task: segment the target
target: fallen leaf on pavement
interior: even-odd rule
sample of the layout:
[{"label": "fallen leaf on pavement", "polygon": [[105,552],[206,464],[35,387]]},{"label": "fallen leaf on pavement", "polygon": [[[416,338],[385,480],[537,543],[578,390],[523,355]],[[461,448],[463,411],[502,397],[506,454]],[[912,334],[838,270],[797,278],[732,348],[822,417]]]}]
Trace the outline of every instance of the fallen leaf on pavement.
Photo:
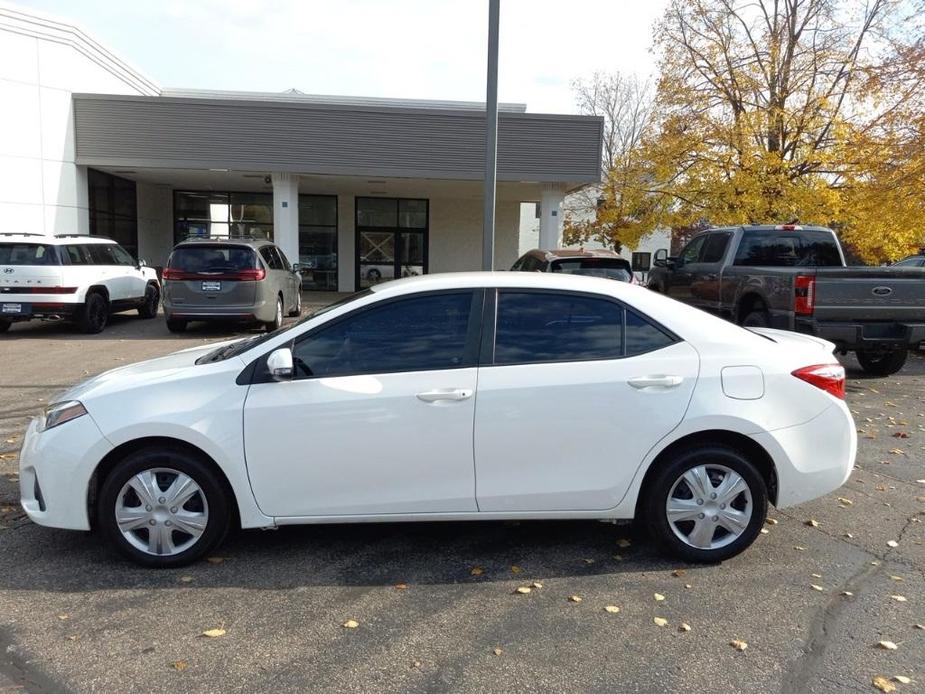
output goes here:
[{"label": "fallen leaf on pavement", "polygon": [[67,620],[71,617],[67,614],[60,614],[56,617],[60,620],[65,621],[63,620]]},{"label": "fallen leaf on pavement", "polygon": [[691,628],[689,624],[685,623],[681,623],[678,628],[679,632],[687,632],[691,631]]},{"label": "fallen leaf on pavement", "polygon": [[899,595],[891,595],[890,598],[897,602],[907,602],[907,598],[905,596]]},{"label": "fallen leaf on pavement", "polygon": [[910,684],[912,681],[910,677],[901,675],[896,675],[892,678],[896,681],[902,684]]},{"label": "fallen leaf on pavement", "polygon": [[920,630],[925,630],[925,624],[917,624],[913,627]]},{"label": "fallen leaf on pavement", "polygon": [[512,573],[517,574],[522,572],[522,568],[520,566],[516,565],[512,565],[510,569]]},{"label": "fallen leaf on pavement", "polygon": [[617,541],[617,545],[621,548],[627,548],[631,546],[631,542],[625,538],[621,538]]},{"label": "fallen leaf on pavement", "polygon": [[798,546],[794,546],[793,549],[799,551],[805,551],[806,549],[806,547],[797,545]]},{"label": "fallen leaf on pavement", "polygon": [[534,582],[530,584],[532,588],[541,589],[543,586],[543,584],[539,582]]},{"label": "fallen leaf on pavement", "polygon": [[894,548],[898,547],[898,542],[894,540],[891,540],[886,543],[889,547]]},{"label": "fallen leaf on pavement", "polygon": [[188,662],[184,660],[178,660],[170,664],[172,668],[177,671],[185,671],[188,667]]},{"label": "fallen leaf on pavement", "polygon": [[841,594],[843,596],[850,597],[854,595],[852,592],[848,591],[842,591]]},{"label": "fallen leaf on pavement", "polygon": [[582,602],[582,598],[580,596],[576,595],[572,595],[568,597],[568,601],[575,603],[579,603]]},{"label": "fallen leaf on pavement", "polygon": [[214,628],[202,632],[202,636],[209,638],[216,638],[224,636],[226,634],[226,630],[223,628]]},{"label": "fallen leaf on pavement", "polygon": [[900,582],[904,581],[904,578],[900,576],[896,575],[890,575],[889,578],[894,581]]},{"label": "fallen leaf on pavement", "polygon": [[655,601],[660,602],[665,600],[665,596],[659,593],[654,593],[654,597]]},{"label": "fallen leaf on pavement", "polygon": [[217,556],[207,557],[206,561],[211,564],[220,564],[225,561],[225,557]]},{"label": "fallen leaf on pavement", "polygon": [[514,592],[518,594],[528,594],[532,592],[532,588],[528,586],[521,586],[517,588],[516,588]]},{"label": "fallen leaf on pavement", "polygon": [[883,692],[893,692],[896,690],[896,686],[888,679],[882,676],[875,676],[872,680],[872,685],[879,690]]},{"label": "fallen leaf on pavement", "polygon": [[736,639],[737,640],[733,640],[728,644],[738,651],[744,651],[748,648],[748,644],[744,640],[740,640]]},{"label": "fallen leaf on pavement", "polygon": [[672,576],[676,577],[680,577],[685,575],[687,570],[683,569],[676,569],[672,571]]},{"label": "fallen leaf on pavement", "polygon": [[854,502],[851,500],[847,498],[843,497],[838,497],[837,499],[839,503],[845,506],[852,506]]},{"label": "fallen leaf on pavement", "polygon": [[612,605],[608,605],[604,607],[604,610],[609,613],[616,613],[620,612],[620,608],[618,606]]},{"label": "fallen leaf on pavement", "polygon": [[474,576],[478,576],[483,575],[484,571],[483,567],[478,566],[474,566],[476,567],[471,568],[469,573]]},{"label": "fallen leaf on pavement", "polygon": [[398,583],[393,587],[397,590],[406,590],[409,586],[405,583]]},{"label": "fallen leaf on pavement", "polygon": [[499,656],[501,655],[503,651],[502,650],[500,647],[495,647],[493,650],[494,655]]},{"label": "fallen leaf on pavement", "polygon": [[806,521],[805,520],[804,525],[811,527],[819,527],[819,522],[814,519],[810,519]]},{"label": "fallen leaf on pavement", "polygon": [[654,617],[653,620],[654,624],[655,624],[660,627],[664,627],[668,624],[668,620],[664,618],[658,617]]},{"label": "fallen leaf on pavement", "polygon": [[351,629],[355,629],[359,627],[359,622],[353,619],[348,619],[341,625],[345,628]]},{"label": "fallen leaf on pavement", "polygon": [[898,646],[894,642],[890,641],[880,641],[877,645],[878,648],[885,650],[897,650]]},{"label": "fallen leaf on pavement", "polygon": [[773,518],[765,518],[765,523],[769,525],[777,525],[779,521]]},{"label": "fallen leaf on pavement", "polygon": [[816,584],[811,584],[811,588],[816,591],[823,592],[824,592],[824,588],[823,587]]}]

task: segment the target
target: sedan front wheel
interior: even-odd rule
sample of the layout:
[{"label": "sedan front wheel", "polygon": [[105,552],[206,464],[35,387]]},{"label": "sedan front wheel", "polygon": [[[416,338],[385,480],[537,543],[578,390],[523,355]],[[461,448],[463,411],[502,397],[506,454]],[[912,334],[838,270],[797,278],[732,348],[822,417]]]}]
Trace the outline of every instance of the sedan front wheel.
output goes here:
[{"label": "sedan front wheel", "polygon": [[135,562],[148,567],[165,568],[186,565],[202,557],[219,543],[227,532],[230,517],[228,496],[222,482],[207,464],[183,450],[164,447],[137,451],[128,455],[106,478],[99,495],[98,512],[99,525],[117,549]]},{"label": "sedan front wheel", "polygon": [[646,520],[652,535],[669,553],[688,561],[709,563],[722,561],[743,552],[757,537],[767,514],[768,498],[765,481],[753,463],[739,451],[722,445],[700,447],[679,453],[663,465],[650,485],[645,503]]}]

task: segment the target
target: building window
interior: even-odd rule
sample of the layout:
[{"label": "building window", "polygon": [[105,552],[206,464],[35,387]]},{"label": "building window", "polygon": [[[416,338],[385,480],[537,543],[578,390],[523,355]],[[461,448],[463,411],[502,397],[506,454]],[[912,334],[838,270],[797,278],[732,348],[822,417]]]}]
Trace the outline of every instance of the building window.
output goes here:
[{"label": "building window", "polygon": [[94,169],[88,169],[89,209],[90,235],[106,236],[116,241],[137,259],[138,253],[137,207],[136,186],[134,181],[122,178]]},{"label": "building window", "polygon": [[422,199],[407,199],[356,197],[357,264],[357,290],[382,282],[397,278],[425,274],[427,270],[427,251],[429,215],[429,201]]},{"label": "building window", "polygon": [[324,195],[299,195],[299,261],[301,270],[303,289],[312,290],[337,291],[338,254],[337,241],[337,197]]},{"label": "building window", "polygon": [[258,238],[273,239],[273,194],[265,193],[218,192],[210,191],[174,191],[174,231],[176,244],[189,238]]}]

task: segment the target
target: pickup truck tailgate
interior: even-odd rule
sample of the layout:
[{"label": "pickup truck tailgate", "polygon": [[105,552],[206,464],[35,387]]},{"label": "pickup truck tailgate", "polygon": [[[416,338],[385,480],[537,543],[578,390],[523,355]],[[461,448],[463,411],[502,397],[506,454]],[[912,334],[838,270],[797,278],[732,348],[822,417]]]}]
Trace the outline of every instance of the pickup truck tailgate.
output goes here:
[{"label": "pickup truck tailgate", "polygon": [[925,269],[912,268],[862,267],[818,268],[816,272],[814,318],[818,321],[846,321],[925,322]]}]

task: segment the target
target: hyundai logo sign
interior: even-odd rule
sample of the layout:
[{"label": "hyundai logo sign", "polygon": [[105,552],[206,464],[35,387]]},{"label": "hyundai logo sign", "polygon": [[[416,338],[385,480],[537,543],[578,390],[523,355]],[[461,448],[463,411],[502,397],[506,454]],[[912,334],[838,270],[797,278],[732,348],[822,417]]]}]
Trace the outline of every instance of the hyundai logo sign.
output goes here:
[{"label": "hyundai logo sign", "polygon": [[877,296],[883,297],[891,295],[893,292],[893,288],[886,286],[879,286],[872,289],[872,293]]},{"label": "hyundai logo sign", "polygon": [[11,274],[15,271],[14,268],[10,267],[7,267],[3,269],[3,272],[6,274]]}]

